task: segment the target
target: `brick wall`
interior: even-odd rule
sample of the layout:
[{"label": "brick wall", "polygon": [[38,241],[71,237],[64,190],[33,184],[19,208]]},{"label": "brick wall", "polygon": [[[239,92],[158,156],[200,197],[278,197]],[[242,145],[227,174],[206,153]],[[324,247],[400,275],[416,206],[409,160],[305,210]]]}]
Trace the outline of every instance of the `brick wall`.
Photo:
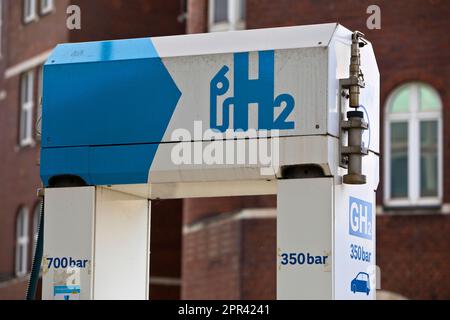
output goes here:
[{"label": "brick wall", "polygon": [[70,38],[71,42],[93,41],[116,39],[172,35],[185,33],[185,22],[177,19],[182,13],[181,1],[175,0],[158,1],[138,0],[129,1],[121,0],[72,0],[71,2],[80,7],[82,15],[82,26],[81,30],[74,30],[70,31]]},{"label": "brick wall", "polygon": [[[260,210],[237,211],[224,214],[206,217],[184,226],[182,261],[182,299],[273,299],[275,295],[275,278],[276,226],[274,216],[263,217],[251,214],[260,212]],[[206,208],[206,203],[202,201],[202,205]],[[238,198],[233,198],[231,202]]]},{"label": "brick wall", "polygon": [[381,288],[385,290],[400,293],[408,298],[419,299],[450,299],[450,215],[422,214],[418,213],[414,215],[381,215],[377,217],[377,262],[381,270]]},{"label": "brick wall", "polygon": [[234,221],[226,218],[224,219],[206,221],[207,226],[198,230],[193,229],[187,233],[185,232],[183,237],[182,262],[182,299],[235,299],[240,297],[241,245],[241,225],[239,221]]},{"label": "brick wall", "polygon": [[226,213],[233,213],[244,208],[257,208],[272,207],[276,206],[276,196],[243,196],[241,197],[218,197],[208,198],[186,199],[184,201],[183,210],[184,214],[183,219],[185,224],[189,224],[213,217],[219,214]]},{"label": "brick wall", "polygon": [[[4,61],[2,79],[2,89],[7,97],[0,101],[0,176],[2,180],[2,186],[0,190],[0,215],[2,222],[0,233],[0,278],[5,279],[14,277],[16,227],[16,219],[20,206],[26,206],[29,211],[29,230],[30,238],[28,263],[31,264],[31,253],[32,241],[31,236],[33,211],[39,203],[35,191],[40,185],[38,162],[39,156],[38,145],[24,148],[19,147],[20,99],[20,74],[7,79],[3,75],[7,69],[50,49],[58,42],[64,41],[66,36],[65,21],[65,8],[67,1],[55,1],[56,5],[54,13],[38,16],[38,20],[27,24],[23,24],[22,1],[11,1],[4,1],[5,30],[3,29]],[[35,72],[34,92],[38,92],[37,72]],[[33,121],[36,122],[36,112],[33,112]],[[38,102],[36,95],[35,102],[35,108]],[[60,28],[61,24],[65,27]]]},{"label": "brick wall", "polygon": [[27,284],[28,284],[27,279],[22,278],[22,279],[10,281],[0,286],[0,300],[21,300],[25,299],[26,293]]},{"label": "brick wall", "polygon": [[276,244],[276,226],[273,219],[240,219],[239,214],[243,208],[263,208],[276,206],[276,196],[243,196],[241,197],[223,197],[192,199],[185,199],[183,207],[183,221],[184,227],[182,257],[182,299],[272,299],[275,294],[275,261],[273,257]]},{"label": "brick wall", "polygon": [[[180,286],[181,278],[181,247],[182,241],[181,237],[182,223],[182,200],[163,200],[152,202],[151,215],[151,234],[150,279],[150,299],[179,299],[181,290]],[[163,280],[169,280],[168,282]]]},{"label": "brick wall", "polygon": [[266,219],[244,219],[242,229],[242,249],[244,253],[243,266],[241,271],[242,275],[242,294],[240,298],[254,300],[262,299],[264,300],[276,298],[276,221],[274,217]]},{"label": "brick wall", "polygon": [[[234,198],[192,199],[183,201],[183,225],[185,232],[181,239],[181,201],[167,202],[153,208],[151,277],[175,281],[182,271],[181,298],[218,298],[269,299],[275,297],[275,246],[276,234],[274,218],[239,219],[240,208],[275,207],[275,197],[236,197]],[[444,107],[444,137],[450,137],[449,112],[450,91],[447,85],[450,81],[448,32],[450,25],[450,2],[443,0],[413,0],[377,1],[382,13],[382,30],[366,30],[366,8],[374,1],[343,0],[338,2],[315,0],[247,0],[247,28],[254,28],[308,24],[338,21],[347,27],[365,32],[374,45],[381,74],[381,103],[384,104],[389,93],[398,85],[406,81],[420,80],[431,84],[440,93]],[[55,12],[27,25],[22,24],[21,1],[5,0],[4,57],[0,62],[1,71],[51,48],[58,42],[109,39],[184,33],[184,23],[176,20],[181,12],[180,1],[72,0],[82,8],[82,30],[68,33],[65,27],[65,9],[70,0],[57,0]],[[448,275],[450,270],[448,234],[450,227],[449,216],[425,214],[401,215],[387,214],[377,217],[377,259],[382,271],[382,287],[402,294],[410,298],[449,298],[450,286]],[[0,103],[0,176],[3,181],[0,196],[2,226],[0,230],[0,275],[12,276],[14,271],[15,229],[15,218],[20,205],[25,205],[32,211],[36,204],[35,190],[39,183],[37,162],[38,148],[18,148],[19,98],[19,76],[0,82],[7,95]],[[189,33],[207,32],[207,0],[188,0],[188,22],[186,26]],[[158,281],[151,286],[151,298],[175,298],[180,296],[180,285],[163,285]],[[10,287],[0,286],[0,298],[22,298],[25,285],[14,282]],[[450,202],[450,171],[444,167],[444,202]],[[450,141],[444,140],[444,164],[450,161]],[[382,182],[377,196],[378,204],[382,202]],[[180,253],[181,240],[183,250],[181,262]]]}]

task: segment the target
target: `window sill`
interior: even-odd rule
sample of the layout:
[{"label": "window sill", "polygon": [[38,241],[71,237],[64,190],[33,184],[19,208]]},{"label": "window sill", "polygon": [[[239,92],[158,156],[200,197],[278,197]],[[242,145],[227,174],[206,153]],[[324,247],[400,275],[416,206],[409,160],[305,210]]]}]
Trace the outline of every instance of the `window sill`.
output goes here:
[{"label": "window sill", "polygon": [[29,148],[34,148],[36,145],[36,141],[32,140],[34,141],[27,141],[21,142],[17,145],[17,149],[20,150],[26,149]]},{"label": "window sill", "polygon": [[218,32],[231,31],[244,30],[245,28],[245,22],[242,21],[235,24],[227,22],[217,23],[211,23],[209,26],[208,31],[211,32]]},{"label": "window sill", "polygon": [[51,7],[46,9],[41,9],[40,14],[41,16],[45,16],[50,14],[53,13],[54,9],[55,8]]},{"label": "window sill", "polygon": [[25,272],[24,273],[20,273],[16,272],[15,275],[15,279],[20,281],[21,280],[22,280],[27,277],[28,277],[29,273]]}]

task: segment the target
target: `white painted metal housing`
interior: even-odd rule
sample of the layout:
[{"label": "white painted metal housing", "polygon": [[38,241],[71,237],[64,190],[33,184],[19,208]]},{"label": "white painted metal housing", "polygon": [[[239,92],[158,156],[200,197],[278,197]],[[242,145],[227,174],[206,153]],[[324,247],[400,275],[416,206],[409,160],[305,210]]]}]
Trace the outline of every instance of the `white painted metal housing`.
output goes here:
[{"label": "white painted metal housing", "polygon": [[[349,110],[345,108],[346,101],[341,101],[339,80],[349,77],[350,48],[352,32],[339,24],[328,24],[201,34],[152,38],[153,43],[163,62],[182,94],[150,168],[147,185],[115,185],[110,188],[150,198],[167,198],[226,195],[231,191],[226,185],[232,185],[233,194],[269,194],[275,192],[275,180],[281,177],[281,168],[288,165],[316,164],[321,166],[326,174],[336,176],[346,174],[339,167],[340,114]],[[194,123],[201,120],[204,130],[208,129],[210,110],[210,81],[223,65],[230,67],[229,76],[231,84],[233,78],[234,52],[249,52],[249,77],[258,78],[258,51],[275,50],[274,72],[275,82],[275,96],[285,93],[292,95],[295,101],[295,107],[288,120],[295,122],[295,129],[279,130],[279,166],[271,168],[273,173],[261,175],[260,165],[243,164],[175,164],[170,160],[175,144],[188,144],[188,148],[194,149],[194,142],[178,142],[172,137],[180,127],[187,130],[197,145],[201,143],[203,150],[212,140],[195,132]],[[371,154],[363,159],[363,174],[367,175],[371,186],[374,191],[378,184],[379,118],[379,72],[371,43],[361,49],[361,60],[366,86],[361,92],[360,100],[365,109],[365,117],[371,127],[364,135],[365,145]],[[256,107],[249,109],[249,128],[258,128]],[[246,183],[243,191],[236,187],[236,180]],[[220,100],[233,95],[232,87]],[[215,187],[220,181],[222,188]]]}]

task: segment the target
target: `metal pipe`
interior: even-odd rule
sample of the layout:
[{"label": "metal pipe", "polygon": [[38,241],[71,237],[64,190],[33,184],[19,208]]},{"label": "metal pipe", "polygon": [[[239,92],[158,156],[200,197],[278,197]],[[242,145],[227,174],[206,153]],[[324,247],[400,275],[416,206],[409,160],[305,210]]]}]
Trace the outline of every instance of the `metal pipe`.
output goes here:
[{"label": "metal pipe", "polygon": [[347,184],[366,184],[366,176],[362,174],[362,157],[368,153],[362,144],[362,132],[368,128],[368,124],[364,120],[364,113],[358,110],[360,105],[359,101],[360,89],[364,87],[364,82],[363,75],[361,71],[360,47],[364,46],[366,43],[361,32],[355,31],[352,36],[351,55],[349,70],[349,78],[347,81],[347,87],[349,91],[349,107],[355,110],[347,112],[347,120],[341,124],[342,128],[348,131],[348,146],[343,148],[343,154],[345,154],[348,160],[347,167],[349,172],[343,178],[343,182]]},{"label": "metal pipe", "polygon": [[349,94],[350,102],[349,100],[350,107],[355,108],[359,108],[359,102],[360,86],[359,82],[360,72],[360,56],[359,43],[360,33],[356,32],[352,34],[351,57],[349,70],[350,72],[350,81],[351,85],[349,89]]}]

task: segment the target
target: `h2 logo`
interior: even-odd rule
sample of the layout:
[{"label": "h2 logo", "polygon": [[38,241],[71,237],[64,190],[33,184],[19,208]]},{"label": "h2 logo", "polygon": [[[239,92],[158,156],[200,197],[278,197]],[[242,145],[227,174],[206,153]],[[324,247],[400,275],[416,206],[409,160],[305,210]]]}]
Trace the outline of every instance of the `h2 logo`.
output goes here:
[{"label": "h2 logo", "polygon": [[353,235],[358,237],[367,239],[372,240],[372,203],[368,202],[352,197],[350,197],[349,202],[349,231],[350,235]]},{"label": "h2 logo", "polygon": [[[294,109],[295,103],[293,96],[286,93],[274,97],[274,50],[258,51],[258,66],[259,74],[257,79],[249,79],[249,52],[234,53],[234,79],[233,84],[234,96],[225,99],[222,106],[222,124],[218,125],[217,116],[217,98],[225,94],[229,90],[230,84],[227,74],[229,70],[229,66],[223,66],[212,79],[210,83],[210,127],[224,133],[229,128],[230,118],[230,107],[233,106],[233,129],[236,130],[248,131],[249,104],[254,103],[258,103],[258,129],[263,129],[267,130],[276,129],[294,129],[295,125],[293,121],[288,121],[287,119]],[[277,118],[275,118],[275,108],[283,108]]]}]

